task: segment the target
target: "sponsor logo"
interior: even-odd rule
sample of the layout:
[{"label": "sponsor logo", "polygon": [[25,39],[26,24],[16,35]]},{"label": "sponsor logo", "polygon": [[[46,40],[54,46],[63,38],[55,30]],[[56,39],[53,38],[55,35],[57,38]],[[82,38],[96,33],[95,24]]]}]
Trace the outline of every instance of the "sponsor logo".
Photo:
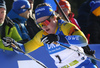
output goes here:
[{"label": "sponsor logo", "polygon": [[40,13],[37,13],[37,15],[40,15]]},{"label": "sponsor logo", "polygon": [[53,11],[50,7],[49,10],[49,11]]},{"label": "sponsor logo", "polygon": [[23,5],[22,4],[21,9],[26,7],[24,6],[26,5]]},{"label": "sponsor logo", "polygon": [[53,44],[49,44],[51,45],[47,44],[47,48],[50,49],[56,48],[57,47],[61,45],[56,44],[58,45]]},{"label": "sponsor logo", "polygon": [[42,9],[38,9],[34,12],[36,13],[42,11],[46,10],[44,9],[46,8],[40,8]]},{"label": "sponsor logo", "polygon": [[66,39],[71,40],[79,40],[79,37],[78,36],[70,37],[70,36]]}]

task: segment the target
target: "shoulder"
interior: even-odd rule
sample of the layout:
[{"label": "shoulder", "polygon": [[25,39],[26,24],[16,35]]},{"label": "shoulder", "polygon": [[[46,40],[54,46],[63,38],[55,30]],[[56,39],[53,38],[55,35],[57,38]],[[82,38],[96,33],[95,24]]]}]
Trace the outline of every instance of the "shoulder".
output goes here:
[{"label": "shoulder", "polygon": [[73,24],[69,22],[66,22],[62,24],[61,27],[62,32],[64,30],[69,31],[72,27],[76,28],[77,27]]},{"label": "shoulder", "polygon": [[40,31],[34,36],[38,38],[42,38],[42,36],[46,33],[42,30]]},{"label": "shoulder", "polygon": [[41,35],[39,34],[45,35],[49,34],[43,30],[41,30],[36,34],[38,34]]},{"label": "shoulder", "polygon": [[4,25],[2,26],[4,26],[6,30],[10,31],[12,29],[16,29],[13,22],[9,17],[5,17]]},{"label": "shoulder", "polygon": [[63,23],[61,26],[61,31],[65,34],[69,34],[70,32],[76,30],[74,31],[78,30],[77,31],[79,30],[78,27],[77,28],[74,24],[67,22],[68,23]]},{"label": "shoulder", "polygon": [[66,22],[61,25],[62,28],[66,27],[66,28],[74,26],[76,26],[70,22]]},{"label": "shoulder", "polygon": [[8,17],[6,17],[5,20],[6,25],[8,25],[11,29],[14,25],[14,24],[12,20]]}]

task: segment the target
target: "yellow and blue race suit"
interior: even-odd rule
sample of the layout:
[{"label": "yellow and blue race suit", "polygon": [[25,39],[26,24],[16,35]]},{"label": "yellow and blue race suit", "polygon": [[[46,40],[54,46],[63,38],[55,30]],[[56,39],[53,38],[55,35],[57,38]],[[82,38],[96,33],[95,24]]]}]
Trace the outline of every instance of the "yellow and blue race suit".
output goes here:
[{"label": "yellow and blue race suit", "polygon": [[[86,66],[91,62],[87,59],[87,57],[81,54],[78,54],[78,53],[67,48],[65,48],[61,46],[58,44],[50,43],[52,44],[43,44],[43,42],[41,42],[41,38],[46,35],[48,35],[48,33],[47,33],[43,30],[42,30],[38,32],[33,39],[28,42],[24,44],[25,52],[28,53],[32,52],[33,51],[42,46],[46,46],[45,47],[49,53],[51,57],[55,60],[55,65],[59,68],[64,68],[62,67],[67,68],[71,68],[69,67],[74,68],[76,67],[79,68],[78,66],[86,61],[87,60],[90,62],[86,64],[84,65],[83,63],[83,66],[84,66],[88,67]],[[68,44],[65,45],[76,50],[80,51],[84,53],[83,48],[82,50],[81,46],[86,46],[88,44],[87,40],[85,36],[74,24],[70,23],[65,23],[65,21],[61,20],[58,21],[58,26],[56,28],[55,33],[56,35],[60,35],[67,36],[64,38],[68,39],[67,42],[63,42]],[[95,68],[95,67],[92,66],[92,67]],[[75,45],[77,46],[72,46]],[[80,44],[80,48],[79,46]],[[59,44],[59,41],[58,42]],[[84,43],[81,43],[82,42]],[[82,65],[81,66],[82,68]]]}]

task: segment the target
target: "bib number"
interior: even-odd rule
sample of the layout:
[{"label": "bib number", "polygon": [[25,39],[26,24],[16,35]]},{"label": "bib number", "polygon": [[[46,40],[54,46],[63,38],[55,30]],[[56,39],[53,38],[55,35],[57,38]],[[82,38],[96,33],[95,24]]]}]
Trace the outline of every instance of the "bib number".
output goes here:
[{"label": "bib number", "polygon": [[59,55],[56,55],[56,59],[57,57],[59,61],[60,64],[62,60],[61,59]]}]

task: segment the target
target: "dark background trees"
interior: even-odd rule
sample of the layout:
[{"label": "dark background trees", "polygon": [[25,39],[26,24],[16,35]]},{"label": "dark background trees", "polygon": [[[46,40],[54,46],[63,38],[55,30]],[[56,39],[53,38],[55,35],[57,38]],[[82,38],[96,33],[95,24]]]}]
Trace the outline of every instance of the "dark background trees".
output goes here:
[{"label": "dark background trees", "polygon": [[[78,14],[77,13],[78,9],[83,2],[87,0],[67,0],[70,2],[73,13],[75,13],[75,17],[77,17]],[[12,7],[13,0],[5,0],[6,2],[7,10],[7,14],[9,12]],[[36,6],[36,5],[40,3],[45,2],[45,0],[34,0],[35,4],[34,2],[34,10]]]},{"label": "dark background trees", "polygon": [[87,0],[66,0],[70,2],[69,3],[71,4],[71,6],[72,11],[75,15],[76,18],[78,14],[78,9],[81,5],[82,3],[86,1]]}]

